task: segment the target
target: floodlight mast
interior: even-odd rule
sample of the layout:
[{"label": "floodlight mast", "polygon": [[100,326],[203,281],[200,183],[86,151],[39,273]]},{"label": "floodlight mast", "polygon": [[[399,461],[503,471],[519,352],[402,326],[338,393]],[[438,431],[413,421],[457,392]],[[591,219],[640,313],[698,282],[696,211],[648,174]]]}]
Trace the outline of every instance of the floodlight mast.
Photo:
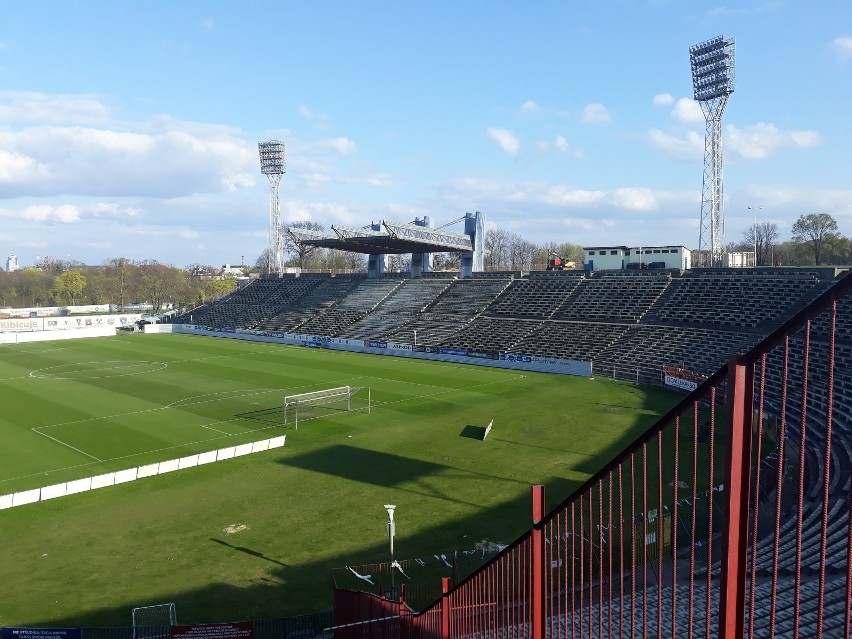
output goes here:
[{"label": "floodlight mast", "polygon": [[261,173],[267,176],[270,187],[269,244],[268,254],[268,273],[282,274],[283,266],[283,239],[280,216],[280,195],[279,190],[281,179],[285,172],[285,142],[275,140],[258,143],[261,169]]},{"label": "floodlight mast", "polygon": [[723,112],[735,83],[735,50],[733,37],[721,35],[691,47],[689,51],[695,100],[700,104],[706,123],[700,229],[699,234],[699,258],[702,266],[722,266],[725,239],[725,226],[723,192],[723,175],[721,123]]}]

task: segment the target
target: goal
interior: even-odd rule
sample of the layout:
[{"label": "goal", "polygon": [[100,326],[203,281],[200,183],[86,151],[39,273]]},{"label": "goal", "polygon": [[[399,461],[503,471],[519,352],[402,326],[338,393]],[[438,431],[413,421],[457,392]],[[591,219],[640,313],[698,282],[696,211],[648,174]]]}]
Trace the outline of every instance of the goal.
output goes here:
[{"label": "goal", "polygon": [[301,412],[302,419],[316,416],[315,407],[322,407],[326,413],[333,411],[342,411],[365,410],[369,414],[371,410],[371,398],[369,386],[366,390],[366,405],[364,406],[363,393],[361,398],[356,399],[354,395],[366,389],[360,387],[344,386],[335,388],[285,396],[283,405],[284,411],[284,425],[293,423],[297,430]]},{"label": "goal", "polygon": [[175,604],[170,603],[133,608],[132,613],[133,635],[134,639],[161,639],[170,637],[171,633],[170,627],[177,624]]}]

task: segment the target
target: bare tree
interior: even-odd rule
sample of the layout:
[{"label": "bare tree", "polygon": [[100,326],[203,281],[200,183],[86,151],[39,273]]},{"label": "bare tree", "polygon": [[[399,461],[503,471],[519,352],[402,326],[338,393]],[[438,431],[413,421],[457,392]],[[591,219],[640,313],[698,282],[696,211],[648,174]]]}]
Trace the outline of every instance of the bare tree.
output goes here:
[{"label": "bare tree", "polygon": [[756,256],[755,261],[758,266],[773,265],[774,249],[777,242],[779,235],[777,224],[772,222],[763,222],[758,224],[751,226],[744,232],[743,237],[742,250],[756,250]]},{"label": "bare tree", "polygon": [[504,266],[507,257],[506,252],[508,248],[510,235],[507,231],[498,228],[487,230],[485,234],[484,246],[485,252],[484,261],[487,270],[497,270]]},{"label": "bare tree", "polygon": [[296,241],[294,237],[289,233],[289,229],[302,229],[316,231],[321,231],[325,230],[322,224],[310,221],[300,221],[291,224],[283,229],[284,250],[293,256],[291,261],[301,268],[311,267],[309,258],[321,251],[321,247],[301,243]]},{"label": "bare tree", "polygon": [[105,261],[104,268],[107,278],[107,293],[111,297],[113,302],[123,308],[135,291],[134,280],[134,276],[137,269],[131,261],[126,258],[118,257]]}]

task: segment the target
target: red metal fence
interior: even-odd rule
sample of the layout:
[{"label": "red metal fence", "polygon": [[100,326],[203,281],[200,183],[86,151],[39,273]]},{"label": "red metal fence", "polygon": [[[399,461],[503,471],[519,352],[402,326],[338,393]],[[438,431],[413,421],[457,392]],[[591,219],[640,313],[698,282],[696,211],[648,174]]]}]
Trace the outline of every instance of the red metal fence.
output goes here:
[{"label": "red metal fence", "polygon": [[746,354],[735,356],[553,511],[545,515],[543,487],[533,487],[532,529],[474,574],[451,589],[446,581],[441,599],[418,614],[404,614],[347,628],[346,637],[545,637],[578,639],[584,637],[725,637],[850,637],[850,598],[852,594],[852,527],[850,523],[852,464],[852,295],[852,279],[847,276]]}]

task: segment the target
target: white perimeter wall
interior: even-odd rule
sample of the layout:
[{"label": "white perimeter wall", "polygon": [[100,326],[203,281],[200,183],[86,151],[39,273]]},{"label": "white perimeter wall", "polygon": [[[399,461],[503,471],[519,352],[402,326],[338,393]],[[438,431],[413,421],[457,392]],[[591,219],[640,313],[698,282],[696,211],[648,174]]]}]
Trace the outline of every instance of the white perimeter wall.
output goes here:
[{"label": "white perimeter wall", "polygon": [[0,496],[0,510],[48,500],[159,475],[272,449],[285,446],[285,435],[272,438],[187,456],[180,458],[62,483]]},{"label": "white perimeter wall", "polygon": [[141,314],[125,314],[115,315],[87,315],[52,317],[35,317],[0,319],[0,332],[28,332],[78,330],[98,330],[104,327],[115,328],[121,326],[132,326],[137,321],[141,319]]},{"label": "white perimeter wall", "polygon": [[102,327],[98,328],[72,329],[57,331],[44,331],[20,333],[21,332],[0,332],[0,344],[19,344],[26,343],[94,337],[113,336],[117,333],[114,327]]}]

